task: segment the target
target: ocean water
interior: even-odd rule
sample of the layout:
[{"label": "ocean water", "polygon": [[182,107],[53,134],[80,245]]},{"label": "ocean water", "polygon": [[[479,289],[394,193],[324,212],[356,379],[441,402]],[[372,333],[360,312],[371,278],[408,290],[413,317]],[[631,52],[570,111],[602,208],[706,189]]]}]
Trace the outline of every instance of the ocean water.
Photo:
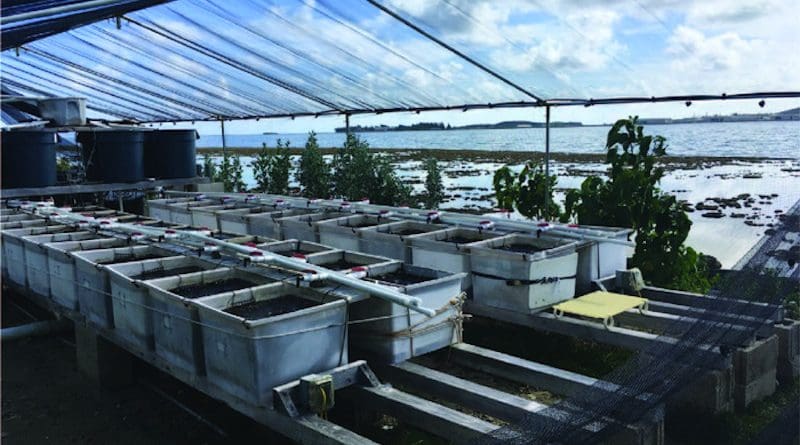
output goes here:
[{"label": "ocean water", "polygon": [[[660,134],[668,139],[668,154],[678,156],[732,156],[786,158],[800,158],[800,121],[770,121],[764,122],[680,124],[672,125],[649,125],[644,128],[648,134]],[[392,148],[521,151],[544,151],[544,129],[537,128],[494,130],[423,131],[399,132],[361,133],[373,148]],[[605,141],[609,126],[591,127],[551,128],[551,151],[566,153],[603,153]],[[292,147],[303,147],[308,134],[278,134],[274,135],[226,135],[227,146],[260,148],[264,142],[273,147],[277,139],[289,140]],[[345,135],[340,133],[317,133],[319,144],[323,147],[338,147],[343,144]],[[198,147],[222,147],[220,135],[201,135]]]}]

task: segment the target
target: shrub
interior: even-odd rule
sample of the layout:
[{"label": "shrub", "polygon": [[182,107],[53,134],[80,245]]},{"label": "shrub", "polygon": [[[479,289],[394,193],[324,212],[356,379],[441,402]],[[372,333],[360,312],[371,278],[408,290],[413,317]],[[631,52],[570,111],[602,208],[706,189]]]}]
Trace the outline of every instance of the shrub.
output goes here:
[{"label": "shrub", "polygon": [[334,190],[336,195],[349,200],[355,200],[367,198],[375,204],[398,205],[408,203],[411,193],[411,188],[400,181],[388,160],[373,155],[369,150],[369,145],[353,134],[348,134],[345,144],[336,154],[334,158]]},{"label": "shrub", "polygon": [[[555,175],[546,176],[541,165],[527,162],[519,174],[515,175],[508,166],[504,166],[495,173],[493,183],[499,208],[511,210],[515,209],[525,217],[546,220],[557,219],[560,214],[560,208],[553,198],[553,190],[558,182]],[[545,196],[547,196],[547,205],[545,205]]]},{"label": "shrub", "polygon": [[303,195],[307,197],[326,198],[331,195],[331,177],[330,168],[325,162],[317,142],[316,134],[312,131],[309,136],[300,160],[299,168],[296,177],[302,188]]},{"label": "shrub", "polygon": [[426,180],[425,185],[426,191],[424,197],[424,202],[425,208],[432,209],[437,208],[444,198],[444,188],[440,171],[437,160],[434,158],[430,158],[425,161],[424,167],[426,172]]},{"label": "shrub", "polygon": [[287,194],[288,192],[291,163],[288,139],[285,143],[278,139],[275,150],[269,149],[266,143],[262,144],[262,148],[251,163],[258,191],[274,194]]},{"label": "shrub", "polygon": [[251,165],[253,169],[254,179],[257,181],[256,190],[260,192],[267,192],[269,188],[270,177],[269,176],[269,167],[272,161],[272,155],[265,142],[262,146]]},{"label": "shrub", "polygon": [[241,192],[246,190],[246,186],[243,180],[243,169],[239,155],[232,156],[226,151],[224,151],[222,160],[218,168],[207,156],[204,161],[204,171],[213,176],[209,176],[214,182],[222,182],[225,192]]},{"label": "shrub", "polygon": [[642,126],[637,124],[637,117],[617,121],[608,133],[606,145],[607,151],[606,160],[611,166],[608,180],[593,176],[586,179],[579,190],[571,190],[567,195],[565,203],[566,210],[561,219],[565,222],[575,216],[580,224],[628,227],[634,229],[636,238],[636,250],[630,264],[641,269],[645,278],[654,284],[693,291],[706,292],[711,284],[705,262],[700,262],[698,253],[684,244],[691,226],[690,220],[675,196],[664,193],[657,187],[664,174],[663,169],[655,166],[656,160],[666,154],[666,139],[661,136],[644,135]]},{"label": "shrub", "polygon": [[243,167],[239,156],[238,154],[233,157],[231,165],[230,176],[228,180],[230,187],[226,186],[226,191],[241,192],[246,191],[246,185],[243,180]]},{"label": "shrub", "polygon": [[203,158],[203,175],[213,181],[217,178],[218,174],[216,165],[211,157],[206,153]]},{"label": "shrub", "polygon": [[288,194],[291,160],[289,149],[289,140],[284,143],[278,138],[275,152],[268,167],[269,186],[267,189],[268,192],[274,194]]}]

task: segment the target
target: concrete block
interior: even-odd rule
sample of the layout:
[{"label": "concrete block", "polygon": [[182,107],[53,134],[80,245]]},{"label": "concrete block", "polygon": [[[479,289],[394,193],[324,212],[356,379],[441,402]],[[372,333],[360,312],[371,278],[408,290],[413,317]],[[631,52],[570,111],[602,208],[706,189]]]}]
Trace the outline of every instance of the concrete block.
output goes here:
[{"label": "concrete block", "polygon": [[665,442],[665,431],[664,427],[665,423],[665,410],[663,406],[659,406],[637,423],[632,425],[628,425],[621,431],[603,443],[610,445],[663,445]]},{"label": "concrete block", "polygon": [[774,335],[765,339],[756,341],[748,347],[736,349],[733,355],[733,361],[735,377],[735,385],[740,386],[745,386],[752,382],[758,380],[763,376],[774,371],[777,365],[778,357],[778,337]]},{"label": "concrete block", "polygon": [[800,321],[792,320],[785,320],[783,323],[775,325],[775,331],[778,341],[777,377],[780,384],[791,384],[800,374]]},{"label": "concrete block", "polygon": [[734,398],[737,411],[745,410],[751,403],[766,398],[774,393],[777,385],[776,374],[776,370],[774,369],[759,377],[747,383],[746,385],[736,385],[734,389]]},{"label": "concrete block", "polygon": [[709,371],[692,383],[688,385],[669,400],[667,405],[668,417],[670,412],[680,412],[687,409],[700,413],[713,415],[731,411],[733,407],[734,372],[732,367],[726,369]]},{"label": "concrete block", "polygon": [[75,322],[75,339],[78,370],[92,379],[101,387],[108,389],[116,389],[131,385],[133,381],[133,356],[123,349],[99,335],[91,328],[79,322]]}]

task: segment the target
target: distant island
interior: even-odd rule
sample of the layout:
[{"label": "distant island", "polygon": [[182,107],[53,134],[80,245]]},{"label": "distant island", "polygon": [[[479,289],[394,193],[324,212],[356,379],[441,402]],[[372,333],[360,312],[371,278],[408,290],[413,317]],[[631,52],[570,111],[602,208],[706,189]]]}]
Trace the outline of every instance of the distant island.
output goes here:
[{"label": "distant island", "polygon": [[[493,124],[475,124],[460,126],[453,126],[439,122],[421,122],[409,125],[390,126],[386,125],[366,126],[351,126],[350,131],[356,133],[379,132],[416,131],[452,131],[456,130],[497,129],[545,128],[545,122],[521,121],[504,121]],[[736,113],[728,115],[710,115],[682,118],[640,118],[639,123],[646,125],[662,125],[696,123],[741,122],[768,121],[800,121],[800,107],[773,113],[765,113],[743,114]],[[550,124],[551,128],[576,127],[589,126],[579,122],[567,122],[555,121]],[[334,129],[336,133],[346,133],[346,127],[338,127]],[[602,124],[607,126],[612,124]]]},{"label": "distant island", "polygon": [[[489,129],[507,129],[530,128],[544,128],[545,122],[521,121],[504,121],[493,124],[475,124],[460,126],[452,126],[449,124],[430,122],[422,122],[409,125],[405,125],[389,126],[385,125],[369,126],[351,126],[349,131],[358,133],[369,132],[417,131],[439,131],[462,130]],[[582,126],[582,122],[551,122],[551,127],[578,127]],[[346,127],[338,127],[334,129],[338,133],[342,133],[346,132]]]},{"label": "distant island", "polygon": [[800,121],[800,107],[773,113],[761,113],[743,114],[735,113],[728,115],[709,115],[675,119],[671,118],[640,118],[639,122],[644,125],[651,124],[660,124],[664,125],[675,124],[700,123],[735,122],[775,121]]}]

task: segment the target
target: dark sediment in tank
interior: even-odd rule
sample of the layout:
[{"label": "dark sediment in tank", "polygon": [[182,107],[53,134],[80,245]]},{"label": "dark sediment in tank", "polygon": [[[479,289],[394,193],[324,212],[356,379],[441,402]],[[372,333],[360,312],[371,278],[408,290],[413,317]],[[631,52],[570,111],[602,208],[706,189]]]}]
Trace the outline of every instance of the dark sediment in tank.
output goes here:
[{"label": "dark sediment in tank", "polygon": [[248,320],[255,320],[274,316],[292,312],[319,305],[320,303],[294,295],[286,295],[275,298],[237,305],[224,310],[224,312],[244,318]]}]

